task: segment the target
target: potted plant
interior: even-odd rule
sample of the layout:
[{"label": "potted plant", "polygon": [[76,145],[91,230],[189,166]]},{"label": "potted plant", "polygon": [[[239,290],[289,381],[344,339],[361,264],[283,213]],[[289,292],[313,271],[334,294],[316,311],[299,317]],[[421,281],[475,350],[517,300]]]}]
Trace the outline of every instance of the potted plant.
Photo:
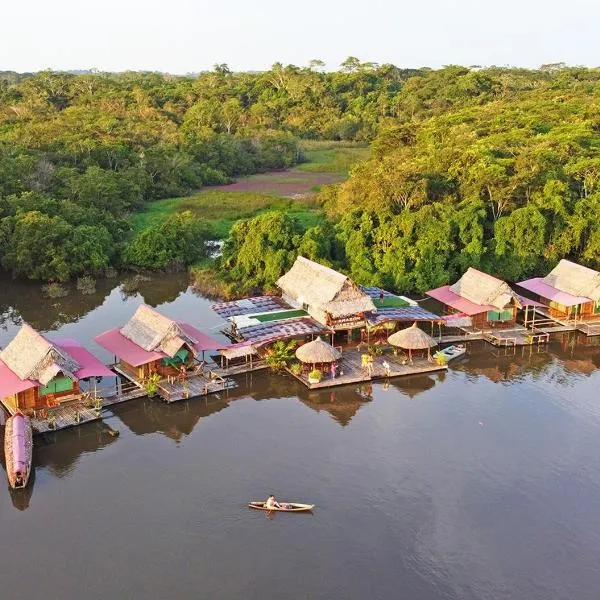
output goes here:
[{"label": "potted plant", "polygon": [[309,383],[313,384],[318,383],[321,381],[322,377],[322,372],[319,370],[315,368],[309,373],[308,378]]},{"label": "potted plant", "polygon": [[145,382],[145,389],[148,396],[151,397],[155,396],[158,393],[160,377],[158,373],[153,373],[148,376]]},{"label": "potted plant", "polygon": [[290,370],[294,375],[298,376],[301,374],[302,370],[302,366],[299,362],[295,362],[297,363],[294,363],[290,366]]},{"label": "potted plant", "polygon": [[435,359],[438,365],[443,366],[447,364],[448,360],[446,356],[443,353],[439,352],[434,355],[434,359]]}]

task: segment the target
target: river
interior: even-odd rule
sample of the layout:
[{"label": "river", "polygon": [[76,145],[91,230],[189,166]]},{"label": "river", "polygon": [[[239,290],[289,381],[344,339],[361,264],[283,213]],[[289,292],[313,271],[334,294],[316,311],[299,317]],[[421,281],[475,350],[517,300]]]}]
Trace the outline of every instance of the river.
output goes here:
[{"label": "river", "polygon": [[[600,339],[555,338],[547,348],[500,351],[482,342],[473,344],[469,356],[446,373],[310,393],[292,378],[261,373],[239,377],[236,391],[168,406],[158,400],[138,399],[114,408],[101,423],[93,423],[36,439],[34,479],[26,493],[14,494],[0,485],[0,596],[1,600],[140,598],[298,599],[527,600],[597,600],[600,586],[600,370]],[[100,282],[96,295],[44,299],[36,285],[3,281],[0,294],[0,347],[13,337],[22,319],[53,336],[75,337],[104,360],[110,359],[91,339],[101,331],[126,321],[143,299],[168,315],[187,320],[216,336],[222,322],[210,309],[211,302],[191,292],[182,276],[168,276],[141,283],[140,293],[125,295],[116,280]],[[280,499],[316,503],[314,515],[277,514],[272,518],[245,508],[248,500],[265,498],[271,491]],[[111,438],[106,425],[121,433]]]}]

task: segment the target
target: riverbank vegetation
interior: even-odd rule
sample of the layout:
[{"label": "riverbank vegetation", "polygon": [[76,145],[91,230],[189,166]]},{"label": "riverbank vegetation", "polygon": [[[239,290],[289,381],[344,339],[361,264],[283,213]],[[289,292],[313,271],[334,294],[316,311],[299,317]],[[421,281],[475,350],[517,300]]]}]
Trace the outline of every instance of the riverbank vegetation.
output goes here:
[{"label": "riverbank vegetation", "polygon": [[545,71],[503,70],[475,71],[454,67],[410,78],[396,96],[397,117],[373,140],[371,157],[353,168],[346,183],[324,188],[319,196],[328,220],[317,230],[300,234],[297,225],[289,221],[269,237],[256,222],[236,225],[224,248],[222,263],[226,276],[241,286],[271,288],[279,275],[289,268],[298,252],[336,267],[364,284],[382,286],[394,290],[419,292],[454,280],[470,265],[511,281],[547,271],[562,257],[569,257],[595,268],[600,268],[600,123],[597,103],[600,96],[600,70],[560,69]]},{"label": "riverbank vegetation", "polygon": [[[193,78],[144,73],[70,75],[48,72],[27,76],[4,74],[0,77],[0,265],[16,277],[60,281],[84,275],[99,276],[112,267],[173,268],[198,262],[215,270],[225,289],[239,292],[270,287],[300,252],[349,273],[361,283],[417,292],[452,280],[470,264],[510,280],[542,271],[565,255],[594,267],[599,267],[600,228],[598,224],[600,163],[599,70],[552,65],[540,70],[447,68],[410,70],[347,59],[338,72],[322,73],[318,61],[305,68],[276,64],[265,73],[231,73],[225,64]],[[340,178],[321,188],[317,205],[304,194],[292,195],[283,180],[270,190],[251,188],[236,192],[220,190],[188,196],[205,185],[220,185],[240,176],[293,166],[303,175],[337,173]],[[220,261],[207,265],[205,240],[228,237]]]}]

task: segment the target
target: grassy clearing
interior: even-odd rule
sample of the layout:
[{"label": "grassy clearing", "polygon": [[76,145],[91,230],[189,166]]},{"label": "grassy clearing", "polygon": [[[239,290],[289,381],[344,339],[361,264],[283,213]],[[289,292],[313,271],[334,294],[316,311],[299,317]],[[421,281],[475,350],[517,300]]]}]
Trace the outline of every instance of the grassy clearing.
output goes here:
[{"label": "grassy clearing", "polygon": [[320,218],[320,207],[313,197],[300,200],[287,199],[261,193],[243,192],[206,191],[190,197],[164,199],[150,203],[145,211],[138,213],[132,217],[132,225],[136,233],[146,228],[156,221],[170,214],[177,212],[190,211],[210,222],[214,229],[217,238],[227,237],[229,231],[235,220],[253,217],[261,213],[273,210],[284,210],[298,219],[304,228],[315,226]]},{"label": "grassy clearing", "polygon": [[302,149],[307,162],[300,164],[297,169],[307,172],[332,173],[340,173],[347,174],[353,165],[368,158],[370,153],[370,148],[363,144],[348,142],[304,141],[302,144]]},{"label": "grassy clearing", "polygon": [[[226,238],[234,222],[240,219],[246,219],[271,210],[284,210],[297,219],[305,230],[316,225],[321,221],[321,209],[315,197],[322,183],[329,183],[341,180],[353,164],[368,157],[369,148],[360,144],[348,142],[303,141],[302,148],[307,161],[291,170],[274,173],[257,174],[241,179],[237,189],[206,189],[193,196],[163,199],[149,203],[143,211],[132,216],[131,223],[135,234],[168,215],[188,210],[210,222],[214,229],[216,238]],[[297,199],[285,198],[296,194],[304,197]]]}]

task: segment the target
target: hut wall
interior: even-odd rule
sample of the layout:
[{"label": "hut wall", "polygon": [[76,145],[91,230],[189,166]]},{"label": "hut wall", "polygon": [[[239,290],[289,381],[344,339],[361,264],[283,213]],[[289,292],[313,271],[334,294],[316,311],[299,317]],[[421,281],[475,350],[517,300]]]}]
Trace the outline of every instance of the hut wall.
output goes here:
[{"label": "hut wall", "polygon": [[13,395],[2,398],[2,402],[5,406],[10,407],[14,410],[18,409],[18,400],[17,395]]},{"label": "hut wall", "polygon": [[37,388],[31,388],[17,394],[17,407],[22,410],[32,409],[36,409],[37,397]]}]

